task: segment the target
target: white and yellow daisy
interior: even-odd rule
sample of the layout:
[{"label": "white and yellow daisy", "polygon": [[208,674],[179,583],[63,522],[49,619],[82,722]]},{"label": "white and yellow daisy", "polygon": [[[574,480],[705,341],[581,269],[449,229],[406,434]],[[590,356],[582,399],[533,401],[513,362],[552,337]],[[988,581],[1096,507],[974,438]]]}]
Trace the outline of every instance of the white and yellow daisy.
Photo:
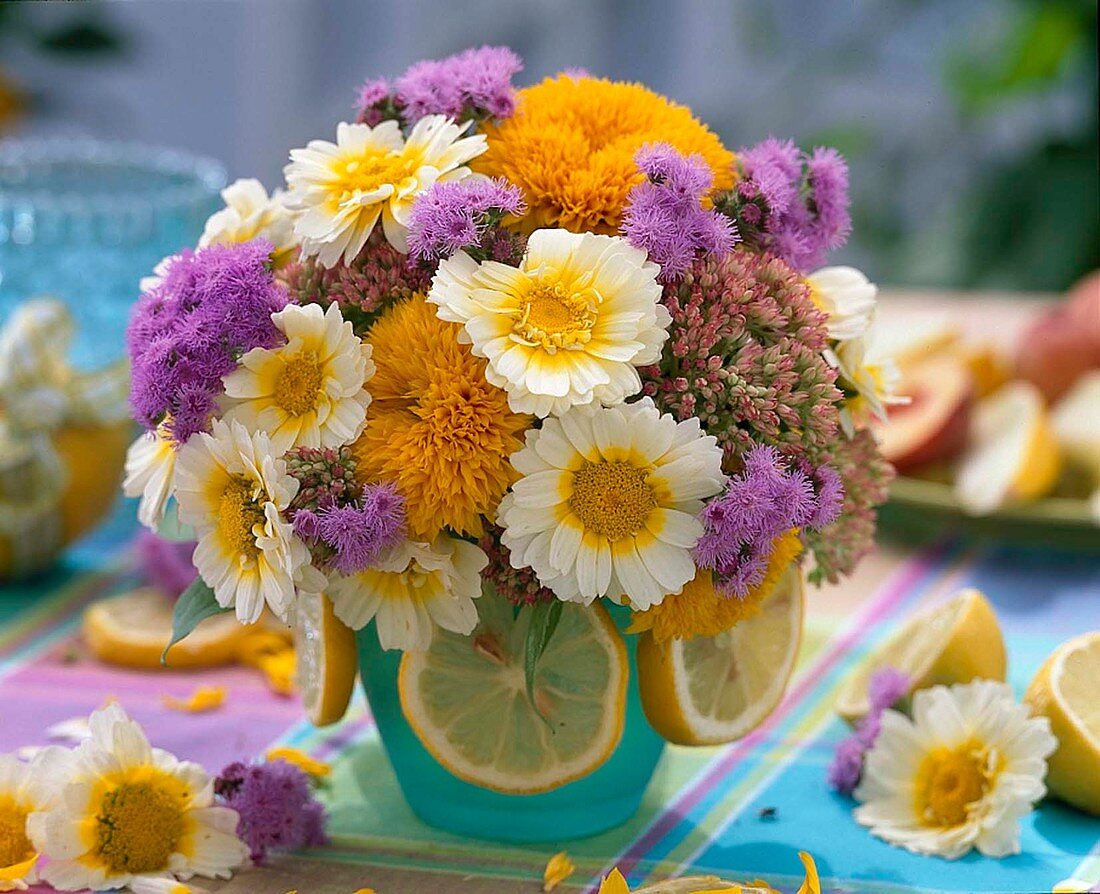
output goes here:
[{"label": "white and yellow daisy", "polygon": [[155,531],[164,518],[167,503],[174,490],[177,448],[168,431],[168,420],[164,420],[154,432],[143,432],[128,448],[125,464],[124,493],[130,497],[141,497],[138,512],[139,521],[148,528]]},{"label": "white and yellow daisy", "polygon": [[1000,857],[1020,852],[1018,822],[1045,793],[1046,759],[1057,747],[1046,718],[1030,716],[1028,708],[1015,702],[1009,685],[981,679],[967,685],[938,686],[915,693],[912,703],[913,720],[892,709],[883,714],[881,730],[865,760],[862,780],[854,795],[861,803],[854,817],[879,838],[914,852],[955,859],[975,848],[987,856]]},{"label": "white and yellow daisy", "polygon": [[840,341],[845,341],[863,336],[869,329],[876,305],[877,287],[859,270],[846,266],[820,268],[806,277],[806,282],[810,286],[812,298],[817,307],[828,315],[827,330],[831,338]]},{"label": "white and yellow daisy", "polygon": [[344,320],[335,302],[324,312],[319,305],[291,305],[272,315],[272,321],[288,340],[285,345],[274,349],[254,348],[242,356],[238,368],[223,378],[229,403],[223,419],[240,423],[250,431],[264,431],[269,435],[273,450],[280,455],[295,446],[338,447],[354,441],[362,432],[371,398],[364,385],[375,373],[370,346],[356,337],[351,323]]},{"label": "white and yellow daisy", "polygon": [[323,577],[312,567],[307,546],[293,534],[292,525],[281,515],[298,490],[298,481],[286,473],[286,463],[272,449],[268,436],[264,432],[249,433],[242,425],[215,420],[211,434],[202,433],[191,438],[180,450],[177,461],[177,497],[180,521],[195,528],[199,540],[192,559],[201,577],[213,590],[219,605],[235,608],[237,616],[244,624],[257,622],[266,603],[280,617],[285,619],[294,601],[297,585],[310,592],[320,592],[324,585]]},{"label": "white and yellow daisy", "polygon": [[659,268],[623,238],[546,228],[532,233],[520,268],[492,261],[478,263],[462,251],[440,264],[428,297],[441,319],[462,324],[476,355],[488,358],[488,382],[507,391],[513,412],[560,416],[574,406],[619,403],[642,388],[636,367],[658,362],[671,317],[660,301]]},{"label": "white and yellow daisy", "polygon": [[198,244],[201,248],[208,245],[243,243],[261,237],[273,243],[272,262],[276,268],[283,267],[294,258],[299,243],[294,232],[294,215],[287,205],[285,192],[277,190],[270,196],[259,180],[241,178],[222,190],[221,195],[226,207],[214,213],[207,221]]},{"label": "white and yellow daisy", "polygon": [[198,887],[169,878],[142,878],[135,879],[129,886],[131,894],[209,894],[208,889]]},{"label": "white and yellow daisy", "polygon": [[301,240],[303,255],[316,257],[323,266],[332,267],[342,258],[348,263],[359,253],[380,217],[387,240],[400,252],[407,252],[407,226],[412,204],[417,196],[437,182],[463,179],[472,173],[466,163],[486,150],[485,135],[462,137],[467,125],[459,125],[442,115],[429,115],[419,120],[405,139],[396,121],[387,120],[372,128],[365,124],[339,123],[336,143],[314,139],[305,148],[293,150],[284,172],[290,191],[290,205],[298,213],[294,230]]},{"label": "white and yellow daisy", "polygon": [[838,385],[848,396],[841,410],[841,424],[849,437],[859,428],[864,427],[873,420],[886,422],[888,406],[908,403],[908,398],[897,394],[896,390],[900,381],[900,373],[893,359],[879,354],[874,348],[873,330],[862,337],[840,342],[834,348],[825,351],[825,360],[838,371]]},{"label": "white and yellow daisy", "polygon": [[36,811],[46,809],[52,801],[54,793],[51,781],[42,771],[44,755],[53,749],[43,749],[31,763],[26,763],[9,754],[0,754],[0,892],[24,890],[37,880],[36,865],[39,855],[27,832],[27,818]]},{"label": "white and yellow daisy", "polygon": [[351,628],[360,629],[374,618],[380,643],[384,649],[423,650],[430,645],[435,627],[465,635],[473,631],[478,619],[475,601],[481,594],[480,573],[489,560],[476,545],[442,533],[431,544],[407,541],[393,548],[372,568],[348,577],[336,577],[330,582],[328,591],[336,616]]},{"label": "white and yellow daisy", "polygon": [[91,738],[71,751],[52,749],[45,757],[41,771],[58,784],[59,797],[43,810],[32,812],[28,824],[31,840],[47,861],[40,876],[56,888],[105,890],[129,885],[139,879],[201,876],[224,879],[247,859],[248,851],[235,835],[238,817],[234,810],[214,805],[213,782],[198,764],[180,761],[165,751],[151,748],[142,728],[114,703],[95,712],[90,716]]},{"label": "white and yellow daisy", "polygon": [[680,591],[697,573],[691,553],[704,529],[696,517],[705,499],[723,490],[726,479],[721,470],[722,453],[713,436],[704,436],[695,417],[678,423],[669,415],[659,413],[648,397],[634,404],[596,409],[578,408],[527,433],[526,445],[510,459],[522,477],[502,501],[497,517],[515,568],[532,567],[541,581],[563,600],[590,603],[598,597],[627,597],[634,608],[641,611]]}]

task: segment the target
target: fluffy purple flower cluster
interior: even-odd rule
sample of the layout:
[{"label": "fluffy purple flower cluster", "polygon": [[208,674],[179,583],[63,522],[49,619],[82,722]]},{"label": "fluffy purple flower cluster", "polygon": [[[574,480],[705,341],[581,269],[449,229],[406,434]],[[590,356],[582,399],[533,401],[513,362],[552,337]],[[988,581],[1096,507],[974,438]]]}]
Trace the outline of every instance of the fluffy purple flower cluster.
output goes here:
[{"label": "fluffy purple flower cluster", "polygon": [[343,505],[330,504],[316,510],[300,509],[295,513],[293,521],[295,533],[308,544],[325,547],[325,564],[343,574],[350,575],[366,569],[373,565],[384,551],[400,542],[405,537],[405,522],[404,499],[391,484],[364,486],[357,501]]},{"label": "fluffy purple flower cluster", "polygon": [[738,237],[735,225],[727,215],[703,207],[703,201],[713,186],[713,172],[700,155],[684,156],[669,144],[651,144],[640,149],[634,159],[647,179],[630,190],[621,231],[633,245],[646,251],[650,259],[661,266],[660,280],[666,282],[680,279],[700,252],[722,257],[731,251]]},{"label": "fluffy purple flower cluster", "polygon": [[521,216],[526,209],[521,190],[501,179],[472,179],[437,183],[416,199],[412,209],[409,223],[408,244],[410,256],[426,263],[442,260],[464,249],[479,261],[488,259],[509,262],[516,260],[516,251],[523,252],[516,235],[498,225],[507,216]]},{"label": "fluffy purple flower cluster", "polygon": [[161,281],[140,298],[133,311],[126,334],[132,370],[130,401],[135,418],[151,431],[167,416],[169,435],[180,445],[197,432],[208,430],[218,397],[223,391],[222,378],[236,368],[240,356],[254,347],[275,347],[283,338],[270,317],[289,301],[286,291],[275,281],[269,265],[272,243],[260,239],[245,243],[188,250],[169,260]]},{"label": "fluffy purple flower cluster", "polygon": [[870,680],[868,693],[870,711],[857,725],[854,732],[839,742],[827,772],[827,779],[830,786],[842,794],[850,795],[858,785],[862,774],[864,755],[874,745],[880,731],[883,713],[907,695],[912,682],[907,675],[893,667],[885,667],[876,671]]},{"label": "fluffy purple flower cluster", "polygon": [[240,816],[237,835],[250,848],[252,861],[260,865],[265,861],[269,850],[293,850],[328,843],[324,830],[326,818],[324,807],[314,796],[308,776],[300,769],[282,759],[265,763],[251,764],[235,762],[225,767],[214,783],[215,793]]},{"label": "fluffy purple flower cluster", "polygon": [[426,60],[414,64],[391,86],[383,79],[368,80],[360,89],[357,120],[372,126],[387,118],[400,118],[408,125],[427,115],[442,114],[457,121],[507,118],[513,114],[515,106],[515,89],[511,80],[523,67],[520,57],[507,47],[482,46],[439,60]]},{"label": "fluffy purple flower cluster", "polygon": [[150,531],[141,530],[135,539],[134,548],[139,572],[148,584],[163,593],[168,600],[179,596],[197,578],[197,572],[192,560],[192,556],[196,543],[192,541],[175,542],[167,540]]},{"label": "fluffy purple flower cluster", "polygon": [[847,163],[835,149],[821,147],[804,154],[792,141],[770,138],[739,152],[741,178],[732,191],[717,202],[720,209],[736,221],[741,235],[749,246],[773,252],[798,270],[805,271],[823,265],[827,252],[843,245],[851,229],[849,206]]},{"label": "fluffy purple flower cluster", "polygon": [[713,569],[717,588],[725,595],[744,599],[763,579],[777,538],[794,528],[819,528],[831,524],[838,517],[843,500],[843,488],[836,472],[827,466],[812,469],[790,468],[775,447],[760,445],[746,451],[743,470],[732,478],[725,493],[710,502],[700,515],[705,530],[694,551],[699,567]]}]

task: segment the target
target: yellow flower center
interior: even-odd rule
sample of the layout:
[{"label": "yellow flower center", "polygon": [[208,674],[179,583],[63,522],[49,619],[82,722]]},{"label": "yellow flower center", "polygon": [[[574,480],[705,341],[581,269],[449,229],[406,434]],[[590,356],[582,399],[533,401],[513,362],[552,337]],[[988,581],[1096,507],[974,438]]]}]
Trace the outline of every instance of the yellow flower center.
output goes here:
[{"label": "yellow flower center", "polygon": [[972,807],[987,794],[997,773],[1000,761],[995,750],[985,750],[971,742],[952,750],[943,747],[926,755],[918,772],[916,791],[918,814],[925,825],[950,828],[967,822]]},{"label": "yellow flower center", "polygon": [[300,416],[315,409],[318,397],[324,378],[324,369],[314,352],[303,352],[288,359],[279,373],[275,383],[273,398],[277,405],[292,416]]},{"label": "yellow flower center", "polygon": [[26,821],[29,811],[10,796],[0,794],[0,868],[14,865],[29,859],[34,853],[34,849],[26,834]]},{"label": "yellow flower center", "polygon": [[524,298],[520,314],[514,325],[514,331],[527,342],[538,345],[553,351],[558,348],[584,345],[591,339],[591,331],[597,319],[598,294],[591,288],[575,289],[561,282],[550,283],[538,280]]},{"label": "yellow flower center", "polygon": [[569,506],[589,531],[612,540],[635,534],[643,528],[651,512],[658,505],[648,481],[648,473],[627,462],[589,462],[573,475],[573,493],[569,500]]},{"label": "yellow flower center", "polygon": [[371,154],[350,158],[334,166],[333,171],[335,178],[331,188],[334,196],[339,203],[354,201],[357,194],[371,192],[389,184],[396,185],[411,174],[413,167],[412,162],[402,152],[382,152],[375,150]]},{"label": "yellow flower center", "polygon": [[258,525],[262,528],[266,521],[263,509],[258,501],[255,486],[244,478],[237,477],[230,480],[223,492],[220,500],[218,522],[218,530],[225,544],[234,552],[254,558],[259,554],[254,528]]},{"label": "yellow flower center", "polygon": [[96,821],[96,854],[111,873],[137,873],[166,870],[171,855],[176,851],[185,831],[184,807],[180,800],[164,789],[148,782],[125,782],[103,795]]}]

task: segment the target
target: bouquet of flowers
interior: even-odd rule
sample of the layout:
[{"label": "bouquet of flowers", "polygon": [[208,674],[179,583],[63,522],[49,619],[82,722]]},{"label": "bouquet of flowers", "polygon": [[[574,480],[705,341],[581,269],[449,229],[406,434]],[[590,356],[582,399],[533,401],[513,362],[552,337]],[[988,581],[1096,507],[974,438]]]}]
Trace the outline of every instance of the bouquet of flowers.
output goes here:
[{"label": "bouquet of flowers", "polygon": [[[591,772],[610,756],[622,735],[628,675],[637,672],[647,717],[666,738],[704,744],[740,736],[778,702],[797,643],[803,565],[812,583],[848,574],[872,543],[875,512],[892,474],[868,426],[893,398],[891,366],[869,344],[876,288],[857,270],[821,265],[849,234],[847,167],[838,153],[771,138],[734,152],[686,108],[644,87],[571,70],[519,91],[512,86],[522,62],[506,47],[486,47],[414,65],[396,81],[371,80],[361,88],[356,119],[290,153],[285,190],[270,195],[253,179],[232,184],[196,247],[166,259],[145,283],[128,331],[134,417],[148,430],[130,449],[127,492],[141,496],[140,520],[155,528],[173,497],[180,521],[194,530],[199,578],[176,605],[176,638],[214,611],[233,609],[244,624],[269,613],[314,633],[304,648],[333,647],[301,662],[300,674],[335,673],[342,631],[371,629],[381,650],[402,650],[401,709],[425,747],[455,775],[502,792],[546,791]],[[722,682],[689,645],[744,650],[758,636],[780,638],[760,674],[774,690],[757,711],[730,717],[691,702],[676,673]],[[464,700],[459,682],[499,680],[519,681],[532,716],[476,717],[528,758],[478,753],[474,729],[438,716]],[[538,759],[540,721],[549,715],[558,729],[578,728],[575,753]],[[551,682],[539,683],[543,662],[548,678],[599,666],[569,691],[594,710],[574,716]],[[303,681],[317,720],[333,720],[344,706]],[[785,626],[760,624],[772,605],[781,605]],[[497,678],[458,667],[477,659]]]}]

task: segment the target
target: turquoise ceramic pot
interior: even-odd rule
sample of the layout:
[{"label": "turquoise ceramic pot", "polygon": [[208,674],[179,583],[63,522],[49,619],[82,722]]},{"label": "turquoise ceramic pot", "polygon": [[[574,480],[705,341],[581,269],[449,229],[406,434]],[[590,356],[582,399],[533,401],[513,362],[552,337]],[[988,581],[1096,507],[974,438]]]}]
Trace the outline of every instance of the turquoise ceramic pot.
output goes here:
[{"label": "turquoise ceramic pot", "polygon": [[[591,775],[549,792],[532,795],[507,795],[473,785],[450,774],[423,747],[403,716],[396,685],[401,652],[381,650],[373,623],[358,633],[359,659],[362,681],[386,752],[408,804],[425,823],[459,834],[499,841],[524,842],[556,841],[592,835],[623,823],[636,812],[664,748],[664,740],[652,730],[644,716],[637,688],[636,636],[626,636],[630,670],[623,738],[609,759]],[[609,605],[610,613],[621,631],[629,624],[629,610]]]}]

